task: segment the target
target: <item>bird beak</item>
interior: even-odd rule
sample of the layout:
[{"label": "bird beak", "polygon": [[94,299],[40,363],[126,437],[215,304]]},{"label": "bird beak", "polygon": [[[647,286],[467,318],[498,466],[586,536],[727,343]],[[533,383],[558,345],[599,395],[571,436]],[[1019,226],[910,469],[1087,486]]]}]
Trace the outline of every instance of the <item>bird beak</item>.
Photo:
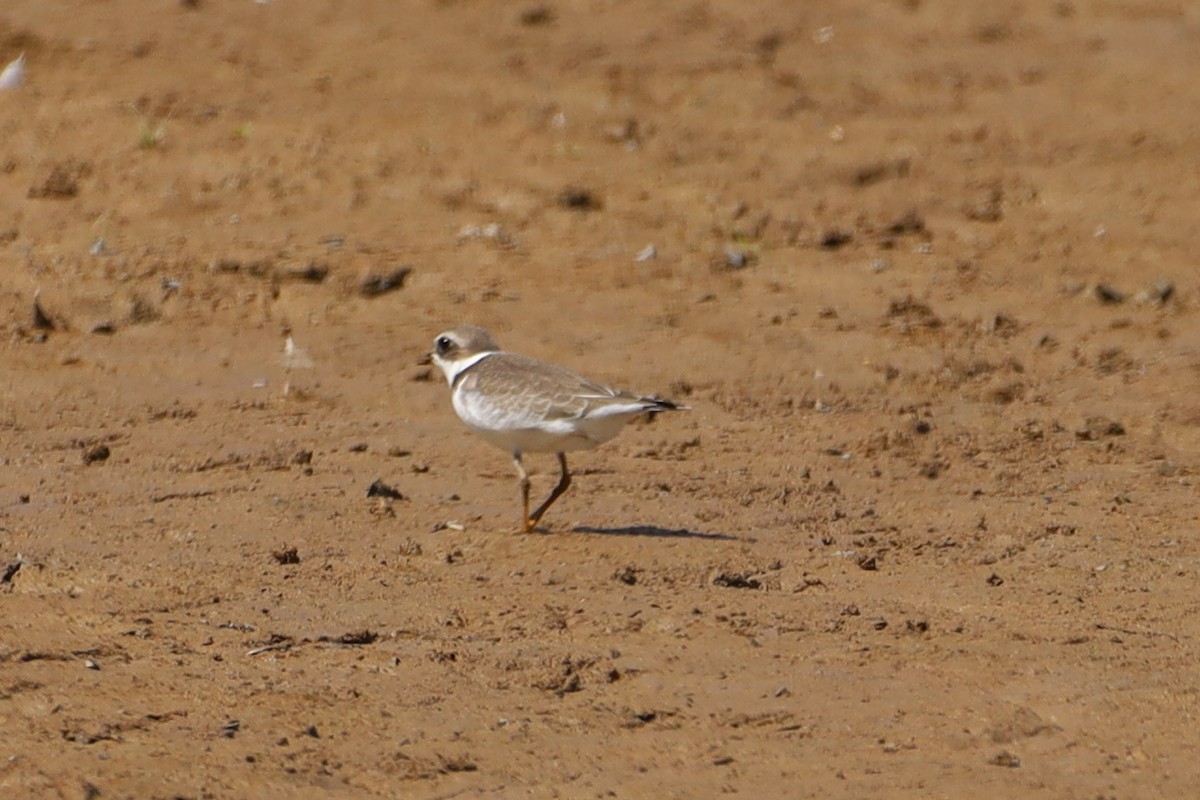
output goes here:
[{"label": "bird beak", "polygon": [[432,353],[426,353],[421,357],[417,363],[420,366],[427,366],[433,364]]}]

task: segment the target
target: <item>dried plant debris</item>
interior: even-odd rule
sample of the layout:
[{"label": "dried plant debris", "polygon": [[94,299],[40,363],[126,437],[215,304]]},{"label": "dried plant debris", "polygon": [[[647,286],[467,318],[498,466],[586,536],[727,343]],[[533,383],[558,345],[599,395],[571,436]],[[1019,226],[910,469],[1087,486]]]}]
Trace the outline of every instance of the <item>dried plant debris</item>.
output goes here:
[{"label": "dried plant debris", "polygon": [[271,553],[273,558],[279,565],[292,565],[299,564],[301,560],[298,553],[298,549],[293,546],[285,546]]},{"label": "dried plant debris", "polygon": [[0,584],[6,584],[11,583],[24,564],[24,560],[19,557],[16,561],[10,563],[5,567],[3,572],[0,576]]},{"label": "dried plant debris", "polygon": [[[366,629],[356,631],[348,632],[332,640],[339,644],[355,646],[368,645],[372,644],[378,640],[379,634]],[[324,641],[326,640],[323,636],[319,641]]]},{"label": "dried plant debris", "polygon": [[468,758],[464,757],[456,757],[452,758],[443,758],[440,769],[444,773],[469,772],[474,772],[478,770],[477,764]]},{"label": "dried plant debris", "polygon": [[930,306],[910,296],[898,299],[894,299],[890,302],[886,315],[889,323],[897,325],[902,331],[907,332],[919,328],[935,329],[941,327],[942,321],[933,311]]},{"label": "dried plant debris", "polygon": [[721,572],[713,578],[712,584],[714,585],[726,588],[749,589],[758,589],[762,588],[762,582],[757,578],[752,576],[755,574],[751,572]]}]

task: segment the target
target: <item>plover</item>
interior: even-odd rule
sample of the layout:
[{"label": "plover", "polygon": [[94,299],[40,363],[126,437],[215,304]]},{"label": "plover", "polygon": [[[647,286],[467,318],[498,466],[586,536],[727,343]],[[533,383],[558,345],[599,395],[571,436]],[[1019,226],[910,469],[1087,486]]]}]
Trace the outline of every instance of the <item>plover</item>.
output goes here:
[{"label": "plover", "polygon": [[[523,505],[523,531],[532,532],[550,506],[568,489],[572,480],[564,453],[594,448],[616,436],[630,420],[647,413],[687,409],[674,403],[652,397],[643,397],[599,384],[556,365],[502,350],[486,329],[466,324],[437,335],[433,349],[420,363],[436,365],[442,370],[452,391],[452,404],[461,421],[485,440],[511,453],[518,476]],[[560,480],[547,499],[530,514],[530,482],[522,462],[522,454],[530,452],[557,454],[561,470]]]}]

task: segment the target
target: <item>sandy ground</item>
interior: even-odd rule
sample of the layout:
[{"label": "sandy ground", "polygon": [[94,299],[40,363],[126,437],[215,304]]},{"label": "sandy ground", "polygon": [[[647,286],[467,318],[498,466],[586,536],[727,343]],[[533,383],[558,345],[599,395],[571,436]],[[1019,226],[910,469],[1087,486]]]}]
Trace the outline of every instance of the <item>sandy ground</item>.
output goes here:
[{"label": "sandy ground", "polygon": [[[1200,552],[1195,484],[1200,463],[1200,289],[1198,277],[1200,10],[1185,0],[1081,0],[994,4],[901,0],[502,3],[498,0],[97,2],[7,1],[0,11],[0,65],[26,53],[25,83],[0,95],[0,301],[5,323],[0,410],[0,796],[16,798],[447,797],[1189,797],[1200,780]],[[517,535],[518,489],[507,456],[472,436],[453,415],[445,383],[415,363],[437,332],[463,320],[488,326],[507,347],[691,405],[573,459],[577,482],[535,535]],[[556,479],[553,458],[530,457],[537,495]],[[402,497],[367,497],[377,479]],[[407,266],[401,285],[371,292]]]}]

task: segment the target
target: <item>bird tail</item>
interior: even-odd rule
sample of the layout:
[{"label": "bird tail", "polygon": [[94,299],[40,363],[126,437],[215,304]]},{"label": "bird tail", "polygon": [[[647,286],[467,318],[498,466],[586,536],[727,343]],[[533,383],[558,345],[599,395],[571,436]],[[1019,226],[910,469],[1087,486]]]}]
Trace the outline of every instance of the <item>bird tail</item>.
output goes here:
[{"label": "bird tail", "polygon": [[670,401],[661,399],[654,397],[644,397],[639,400],[645,405],[645,411],[653,413],[664,411],[674,411],[678,410],[682,411],[691,410],[690,407]]}]

